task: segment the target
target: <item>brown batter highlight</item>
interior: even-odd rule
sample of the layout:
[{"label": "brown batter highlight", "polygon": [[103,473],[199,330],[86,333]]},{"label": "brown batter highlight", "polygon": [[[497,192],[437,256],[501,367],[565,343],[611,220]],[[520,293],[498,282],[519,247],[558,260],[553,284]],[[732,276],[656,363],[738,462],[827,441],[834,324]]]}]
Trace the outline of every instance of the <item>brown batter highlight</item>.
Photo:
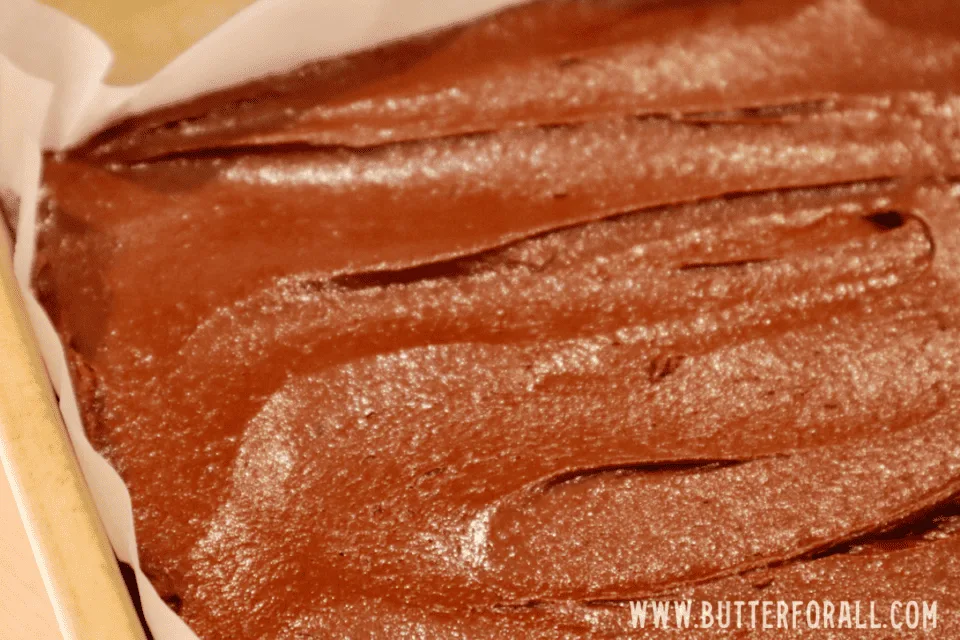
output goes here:
[{"label": "brown batter highlight", "polygon": [[656,596],[700,599],[939,600],[941,637],[960,635],[960,542],[956,498],[960,489],[960,24],[950,0],[903,4],[897,0],[557,1],[530,4],[457,28],[331,61],[154,112],[112,128],[63,157],[47,157],[35,286],[66,343],[88,434],[130,486],[143,567],[164,597],[203,638],[411,637],[528,638],[645,636],[630,627],[629,600]]}]

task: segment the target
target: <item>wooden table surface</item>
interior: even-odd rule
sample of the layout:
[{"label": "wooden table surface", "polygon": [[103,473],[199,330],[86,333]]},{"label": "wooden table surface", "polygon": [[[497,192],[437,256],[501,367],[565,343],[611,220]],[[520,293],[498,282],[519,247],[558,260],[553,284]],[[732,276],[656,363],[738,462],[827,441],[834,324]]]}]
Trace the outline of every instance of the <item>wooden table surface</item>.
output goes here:
[{"label": "wooden table surface", "polygon": [[[117,58],[109,79],[116,83],[132,83],[148,77],[191,43],[217,26],[227,17],[254,0],[101,0],[42,0],[47,4],[67,12],[96,30],[114,48]],[[19,518],[11,489],[4,475],[0,470],[0,640],[56,640],[60,638],[51,604],[48,600],[22,524]]]}]

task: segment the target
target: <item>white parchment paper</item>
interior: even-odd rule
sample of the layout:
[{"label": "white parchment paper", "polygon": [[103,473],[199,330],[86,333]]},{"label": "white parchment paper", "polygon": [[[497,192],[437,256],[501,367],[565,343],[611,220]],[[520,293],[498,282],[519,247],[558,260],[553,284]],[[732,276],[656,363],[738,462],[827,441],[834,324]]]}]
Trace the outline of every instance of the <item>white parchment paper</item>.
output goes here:
[{"label": "white parchment paper", "polygon": [[19,218],[14,257],[16,275],[73,444],[117,556],[134,567],[148,624],[157,640],[196,640],[196,636],[161,600],[139,568],[129,493],[117,473],[96,453],[86,438],[62,347],[50,321],[32,293],[30,278],[36,243],[36,209],[40,193],[42,152],[68,148],[109,124],[127,116],[267,74],[286,71],[313,59],[330,57],[477,17],[521,0],[259,0],[186,51],[145,83],[119,88],[103,84],[113,58],[108,46],[88,29],[68,17],[33,0],[0,0],[0,196],[9,204],[19,199]]}]

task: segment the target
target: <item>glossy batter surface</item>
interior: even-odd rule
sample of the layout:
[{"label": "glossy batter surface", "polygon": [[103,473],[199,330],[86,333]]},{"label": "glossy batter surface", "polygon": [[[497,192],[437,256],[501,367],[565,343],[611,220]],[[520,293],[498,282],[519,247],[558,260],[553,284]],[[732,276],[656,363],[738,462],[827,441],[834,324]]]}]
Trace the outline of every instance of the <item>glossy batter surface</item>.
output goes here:
[{"label": "glossy batter surface", "polygon": [[[657,596],[701,599],[938,600],[942,638],[960,635],[960,54],[960,16],[949,0],[907,3],[898,0],[554,1],[526,5],[465,26],[296,71],[125,122],[67,155],[47,158],[36,288],[66,343],[90,439],[120,471],[131,491],[143,566],[164,597],[203,638],[558,638],[643,636],[630,627],[629,600]],[[855,629],[822,637],[860,637]]]}]

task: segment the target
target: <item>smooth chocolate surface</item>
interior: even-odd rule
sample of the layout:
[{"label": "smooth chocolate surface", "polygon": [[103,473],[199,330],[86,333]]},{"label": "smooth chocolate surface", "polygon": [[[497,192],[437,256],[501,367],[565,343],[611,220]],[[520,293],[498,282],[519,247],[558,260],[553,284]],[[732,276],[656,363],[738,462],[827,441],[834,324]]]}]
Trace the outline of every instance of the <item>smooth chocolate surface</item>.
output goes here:
[{"label": "smooth chocolate surface", "polygon": [[[940,638],[960,637],[960,16],[951,0],[552,1],[525,5],[473,23],[267,79],[122,123],[66,155],[47,158],[35,285],[66,344],[89,436],[130,486],[143,566],[163,596],[203,638],[523,638],[663,636],[630,628],[630,599],[938,600]],[[822,637],[862,638],[861,630],[834,630]]]}]

